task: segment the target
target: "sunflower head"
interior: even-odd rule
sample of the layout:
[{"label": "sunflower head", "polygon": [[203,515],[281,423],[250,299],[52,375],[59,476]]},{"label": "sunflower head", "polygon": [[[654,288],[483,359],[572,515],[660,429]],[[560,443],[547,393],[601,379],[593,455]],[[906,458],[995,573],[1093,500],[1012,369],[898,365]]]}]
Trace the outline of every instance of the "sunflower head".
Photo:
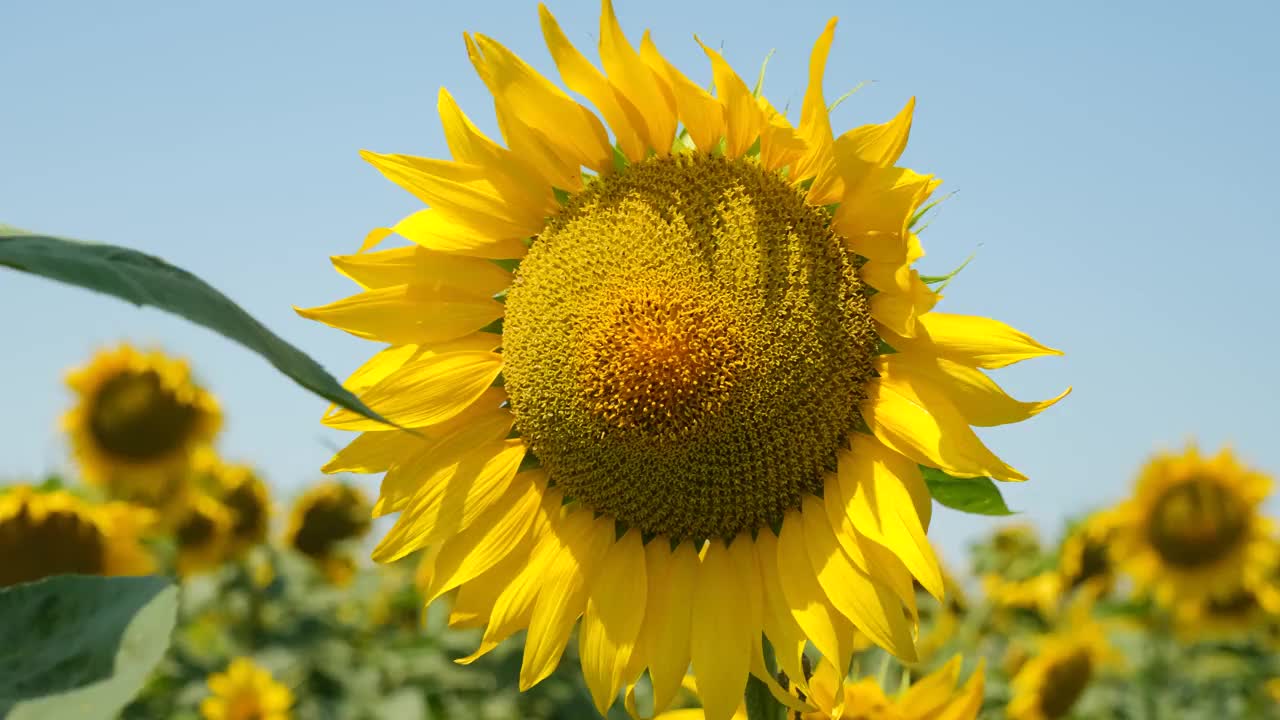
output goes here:
[{"label": "sunflower head", "polygon": [[153,571],[153,561],[141,539],[154,521],[154,515],[147,509],[118,502],[93,505],[65,491],[41,492],[29,486],[19,485],[7,489],[0,496],[0,558],[0,588],[62,574],[111,575],[142,575]]},{"label": "sunflower head", "polygon": [[1116,509],[1113,556],[1159,602],[1167,606],[1198,603],[1208,596],[1234,592],[1244,576],[1269,557],[1272,523],[1258,512],[1271,488],[1269,477],[1241,466],[1228,449],[1211,458],[1201,456],[1194,446],[1181,455],[1161,454],[1152,459],[1142,471],[1132,497]]},{"label": "sunflower head", "polygon": [[211,695],[202,701],[200,709],[203,720],[290,720],[294,697],[289,688],[273,678],[268,671],[256,665],[251,659],[242,657],[234,659],[226,670],[209,676],[207,682]]},{"label": "sunflower head", "polygon": [[192,452],[211,441],[222,423],[217,399],[193,381],[187,362],[157,352],[141,352],[126,344],[114,349],[99,351],[87,365],[68,373],[67,382],[77,396],[76,403],[62,419],[85,480],[103,488],[112,497],[153,507],[170,516],[187,500],[186,467]]},{"label": "sunflower head", "polygon": [[173,531],[177,554],[175,569],[180,576],[189,576],[215,569],[228,559],[231,546],[234,517],[230,511],[214,497],[203,493],[196,496],[178,521]]},{"label": "sunflower head", "polygon": [[[982,370],[1057,352],[994,320],[933,312],[939,298],[912,266],[924,254],[912,224],[939,181],[896,165],[908,140],[914,100],[889,122],[833,134],[822,84],[836,23],[830,21],[814,47],[798,123],[751,91],[720,54],[706,46],[715,94],[671,65],[646,34],[636,48],[604,1],[599,37],[603,72],[576,49],[546,7],[540,7],[541,30],[564,85],[596,106],[596,114],[487,35],[465,35],[467,54],[491,94],[505,145],[484,136],[444,90],[438,101],[452,160],[365,152],[367,161],[430,207],[370,235],[361,253],[333,258],[361,293],[300,314],[390,346],[354,373],[347,385],[381,415],[418,434],[397,433],[347,410],[325,417],[331,427],[363,431],[325,470],[386,473],[375,513],[401,515],[373,556],[388,562],[431,548],[430,599],[458,588],[454,622],[487,627],[478,656],[519,630],[529,630],[520,687],[536,684],[553,670],[580,615],[585,679],[602,714],[622,688],[648,670],[659,708],[667,706],[691,662],[709,715],[722,720],[737,706],[763,632],[780,651],[782,669],[796,677],[805,636],[838,665],[848,666],[856,630],[908,661],[915,660],[913,577],[935,598],[945,594],[941,572],[926,536],[931,503],[921,464],[961,477],[1026,478],[987,449],[970,428],[1023,421],[1057,401],[1020,402],[1006,395]],[[364,253],[394,231],[415,246]]]},{"label": "sunflower head", "polygon": [[1053,720],[1067,717],[1106,664],[1114,661],[1117,656],[1107,640],[1103,628],[1088,619],[1087,614],[1081,607],[1076,607],[1071,623],[1058,632],[1038,639],[1035,649],[1020,667],[1012,682],[1013,697],[1007,709],[1010,720]]},{"label": "sunflower head", "polygon": [[326,482],[311,488],[295,502],[286,534],[287,544],[316,563],[331,581],[341,584],[349,580],[354,567],[350,559],[341,552],[341,547],[349,541],[360,538],[368,532],[371,524],[369,502],[360,490],[344,483]]},{"label": "sunflower head", "polygon": [[1108,590],[1114,578],[1115,567],[1111,557],[1111,544],[1113,540],[1116,522],[1111,513],[1099,512],[1090,516],[1076,526],[1065,539],[1060,550],[1058,567],[1064,589],[1070,591],[1089,584],[1098,586],[1100,591]]},{"label": "sunflower head", "polygon": [[265,542],[269,528],[272,508],[267,486],[253,468],[247,465],[224,462],[212,449],[203,449],[193,460],[193,473],[199,486],[207,493],[219,501],[228,511],[232,520],[230,532],[229,553],[233,556],[239,556],[251,548]]}]

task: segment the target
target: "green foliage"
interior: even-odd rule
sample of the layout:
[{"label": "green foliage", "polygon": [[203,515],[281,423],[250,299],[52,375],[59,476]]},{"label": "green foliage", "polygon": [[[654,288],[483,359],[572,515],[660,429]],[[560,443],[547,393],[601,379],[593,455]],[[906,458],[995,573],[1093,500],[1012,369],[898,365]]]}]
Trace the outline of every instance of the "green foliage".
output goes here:
[{"label": "green foliage", "polygon": [[217,332],[259,354],[302,387],[336,404],[376,420],[385,421],[345,388],[314,360],[273,333],[234,302],[196,276],[153,256],[127,248],[35,234],[0,224],[0,265],[113,296],[140,306],[150,306],[172,313]]},{"label": "green foliage", "polygon": [[13,720],[114,718],[140,688],[169,645],[177,608],[177,589],[160,577],[119,577],[109,578],[65,575],[0,590],[0,681],[0,716]]},{"label": "green foliage", "polygon": [[972,514],[996,516],[1002,516],[1014,514],[1007,506],[998,487],[990,477],[967,478],[956,478],[938,469],[920,465],[926,483],[934,500],[940,504],[953,509]]}]

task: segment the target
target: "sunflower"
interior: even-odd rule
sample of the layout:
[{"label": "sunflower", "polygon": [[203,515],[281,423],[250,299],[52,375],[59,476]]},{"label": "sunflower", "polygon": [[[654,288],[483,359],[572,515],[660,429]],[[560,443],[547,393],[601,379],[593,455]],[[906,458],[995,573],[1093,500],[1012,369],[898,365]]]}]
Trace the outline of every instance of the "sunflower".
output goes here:
[{"label": "sunflower", "polygon": [[1064,590],[1070,591],[1086,585],[1097,585],[1102,592],[1108,592],[1114,580],[1115,569],[1110,554],[1110,545],[1114,538],[1116,524],[1113,514],[1108,512],[1099,512],[1091,515],[1078,524],[1067,536],[1060,550],[1058,568]]},{"label": "sunflower", "polygon": [[1006,715],[1012,720],[1052,720],[1066,717],[1099,673],[1100,668],[1116,657],[1101,626],[1088,619],[1086,609],[1073,613],[1074,620],[1066,624],[1062,630],[1039,639],[1036,649],[1020,667],[1011,684],[1013,695]]},{"label": "sunflower", "polygon": [[1054,617],[1063,594],[1062,578],[1057,572],[1045,571],[1024,579],[1012,579],[993,574],[983,575],[982,584],[985,594],[992,604],[999,608],[1036,611],[1042,618],[1049,619]]},{"label": "sunflower", "polygon": [[221,413],[216,399],[193,381],[187,362],[154,351],[143,353],[126,344],[96,353],[89,364],[68,374],[67,381],[78,397],[78,402],[62,419],[85,481],[103,488],[113,498],[141,504],[160,510],[162,519],[173,516],[187,499],[187,465],[193,451],[212,440],[221,425]]},{"label": "sunflower", "polygon": [[153,571],[153,562],[141,539],[155,518],[148,509],[119,502],[93,505],[65,491],[41,492],[29,486],[19,484],[0,494],[0,558],[0,588],[37,580],[58,574],[115,575],[144,575]]},{"label": "sunflower", "polygon": [[173,535],[177,551],[176,568],[177,574],[185,577],[213,570],[220,566],[228,559],[232,541],[232,531],[235,521],[231,512],[213,497],[206,494],[197,494],[175,526]]},{"label": "sunflower", "polygon": [[1280,558],[1275,545],[1271,544],[1266,559],[1247,569],[1242,582],[1227,594],[1206,595],[1194,603],[1186,602],[1175,605],[1174,630],[1182,641],[1213,640],[1248,637],[1256,637],[1280,620]]},{"label": "sunflower", "polygon": [[1163,606],[1196,605],[1210,596],[1227,598],[1241,588],[1247,574],[1255,572],[1271,554],[1272,522],[1260,514],[1260,506],[1270,491],[1269,477],[1241,466],[1226,448],[1213,458],[1202,457],[1194,446],[1181,455],[1161,454],[1152,459],[1142,471],[1132,497],[1115,509],[1116,529],[1112,546],[1114,559]]},{"label": "sunflower", "polygon": [[920,464],[961,477],[1026,478],[991,452],[970,428],[1023,421],[1057,401],[1016,402],[981,371],[1057,352],[992,319],[932,312],[939,298],[911,265],[924,254],[910,227],[939,181],[895,165],[906,144],[914,101],[891,121],[832,136],[822,80],[836,25],[832,19],[815,45],[798,126],[749,89],[717,51],[705,46],[715,84],[714,96],[665,60],[647,33],[636,50],[605,1],[599,38],[603,73],[572,45],[549,10],[540,7],[543,34],[566,87],[591,101],[609,126],[498,42],[483,35],[464,35],[468,55],[492,96],[505,147],[484,136],[443,90],[438,103],[453,161],[366,152],[366,160],[430,207],[369,235],[364,250],[394,232],[416,245],[334,258],[335,266],[363,288],[357,295],[300,314],[389,346],[358,370],[347,384],[381,415],[417,434],[399,432],[344,409],[329,412],[326,425],[364,433],[326,465],[328,471],[386,472],[375,514],[401,514],[373,555],[385,562],[437,545],[431,599],[458,587],[453,622],[487,627],[476,658],[519,630],[528,629],[519,685],[528,689],[554,670],[577,620],[585,679],[602,712],[647,669],[661,709],[670,701],[691,661],[710,717],[731,716],[751,672],[772,681],[761,660],[762,631],[777,649],[782,669],[794,675],[806,634],[826,657],[847,667],[855,627],[904,660],[914,660],[912,576],[937,597],[944,592],[937,561],[925,537],[931,503]]},{"label": "sunflower", "polygon": [[230,557],[239,557],[251,548],[265,542],[268,532],[271,513],[270,495],[264,483],[251,466],[225,462],[211,449],[206,448],[198,453],[193,461],[193,472],[200,486],[227,509],[231,517],[230,539],[227,550]]},{"label": "sunflower", "polygon": [[293,695],[287,687],[274,679],[269,672],[253,663],[250,659],[242,657],[233,660],[225,671],[210,675],[207,682],[212,695],[201,702],[200,711],[204,720],[289,720],[292,716],[290,709],[295,701]]},{"label": "sunflower", "polygon": [[[821,660],[804,687],[794,689],[812,709],[794,715],[802,720],[975,720],[982,706],[984,689],[984,672],[981,662],[963,685],[957,688],[963,659],[957,655],[938,670],[921,678],[894,697],[887,695],[876,680],[868,677],[849,684],[827,660]],[[663,713],[657,720],[703,720],[705,712],[699,708]],[[745,707],[740,706],[733,716],[734,720],[744,720],[748,717]]]},{"label": "sunflower", "polygon": [[341,552],[341,545],[364,535],[370,528],[370,505],[364,494],[354,487],[334,481],[317,485],[306,492],[295,503],[286,533],[286,544],[312,560],[334,584],[344,584],[350,580],[354,567],[350,558]]}]

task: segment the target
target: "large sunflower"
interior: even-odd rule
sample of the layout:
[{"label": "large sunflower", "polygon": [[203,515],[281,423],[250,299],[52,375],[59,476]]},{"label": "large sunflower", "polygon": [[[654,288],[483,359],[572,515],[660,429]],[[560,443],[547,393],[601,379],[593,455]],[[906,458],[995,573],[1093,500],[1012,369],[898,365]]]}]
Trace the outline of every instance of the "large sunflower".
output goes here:
[{"label": "large sunflower", "polygon": [[216,399],[193,381],[187,362],[156,351],[143,353],[124,343],[116,348],[98,352],[87,365],[68,373],[67,382],[79,397],[76,405],[62,418],[84,479],[118,499],[140,503],[162,511],[162,521],[188,500],[186,467],[193,451],[212,440],[221,425],[221,413]]},{"label": "large sunflower", "polygon": [[203,700],[200,706],[201,717],[205,720],[291,720],[294,697],[289,688],[273,678],[271,674],[248,658],[241,657],[234,659],[224,672],[213,674],[206,680],[212,695]]},{"label": "large sunflower", "polygon": [[1164,606],[1196,605],[1211,596],[1227,599],[1243,585],[1247,576],[1266,563],[1272,553],[1270,537],[1274,524],[1260,514],[1260,506],[1270,491],[1270,478],[1240,465],[1228,449],[1211,458],[1202,457],[1194,446],[1181,455],[1162,454],[1155,457],[1143,468],[1132,497],[1115,509],[1116,528],[1112,547],[1114,559]]},{"label": "large sunflower", "polygon": [[1024,480],[985,446],[970,428],[1022,421],[1057,401],[1019,402],[1006,395],[982,370],[1057,352],[992,319],[931,312],[938,299],[911,265],[923,255],[911,222],[939,181],[895,165],[907,141],[914,102],[892,120],[833,137],[821,84],[836,22],[830,22],[815,46],[798,127],[751,91],[718,53],[704,45],[716,86],[714,97],[666,61],[646,33],[636,50],[605,1],[599,37],[603,74],[574,48],[546,7],[540,8],[543,33],[565,85],[592,101],[608,125],[489,36],[465,35],[467,54],[492,95],[506,148],[483,136],[443,90],[438,103],[453,160],[363,153],[387,177],[431,206],[368,238],[366,246],[396,232],[417,245],[333,259],[363,292],[301,314],[389,346],[356,372],[349,384],[375,411],[417,434],[402,433],[343,409],[326,415],[328,426],[364,433],[330,462],[327,471],[386,472],[375,514],[401,513],[373,556],[389,562],[426,547],[435,555],[430,598],[458,588],[452,622],[487,627],[477,657],[520,629],[528,629],[520,687],[529,688],[552,672],[577,620],[585,678],[601,710],[647,669],[660,708],[667,705],[691,661],[709,717],[731,716],[751,672],[763,675],[761,632],[777,647],[780,666],[794,677],[806,634],[824,655],[847,667],[855,627],[898,656],[913,660],[913,576],[935,596],[944,593],[938,564],[926,538],[931,502],[918,465],[934,466],[956,476]]},{"label": "large sunflower", "polygon": [[41,492],[24,485],[11,487],[0,496],[0,588],[62,574],[113,575],[144,575],[154,570],[151,556],[141,540],[154,518],[150,510],[120,502],[93,505],[65,491]]}]

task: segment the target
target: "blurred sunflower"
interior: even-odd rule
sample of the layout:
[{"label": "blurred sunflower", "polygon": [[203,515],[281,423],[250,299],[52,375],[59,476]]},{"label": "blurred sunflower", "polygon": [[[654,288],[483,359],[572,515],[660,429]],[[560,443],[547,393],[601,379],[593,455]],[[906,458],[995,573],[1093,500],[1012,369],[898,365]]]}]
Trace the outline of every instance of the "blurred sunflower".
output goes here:
[{"label": "blurred sunflower", "polygon": [[211,696],[203,700],[200,706],[200,712],[204,720],[290,720],[294,698],[289,688],[274,679],[269,672],[253,663],[250,659],[242,657],[232,661],[226,671],[210,675],[207,681]]},{"label": "blurred sunflower", "polygon": [[185,577],[216,569],[227,560],[232,541],[232,531],[235,520],[231,512],[213,497],[206,494],[198,494],[191,502],[175,526],[173,534],[177,552],[175,569],[178,575]]},{"label": "blurred sunflower", "polygon": [[1110,546],[1114,538],[1116,522],[1112,512],[1097,512],[1084,519],[1068,534],[1061,547],[1058,568],[1064,591],[1070,591],[1086,585],[1096,585],[1101,593],[1109,590],[1114,580],[1115,567],[1110,555]]},{"label": "blurred sunflower", "polygon": [[[803,712],[797,711],[794,716],[802,720],[975,720],[982,706],[984,689],[984,672],[981,662],[962,687],[957,687],[962,665],[962,657],[956,656],[935,672],[921,678],[894,697],[888,696],[875,679],[868,677],[852,683],[847,682],[829,662],[822,660],[802,689],[794,688],[813,709]],[[664,713],[656,720],[700,720],[705,717],[703,709],[688,709]],[[740,705],[733,716],[734,720],[744,720],[748,717],[745,707]]]},{"label": "blurred sunflower", "polygon": [[300,314],[389,346],[355,373],[348,385],[383,416],[419,434],[402,433],[346,410],[330,412],[326,425],[365,432],[326,466],[329,471],[386,472],[375,514],[401,513],[373,556],[387,562],[435,545],[431,599],[458,587],[453,622],[487,627],[477,658],[520,629],[528,629],[519,686],[525,690],[551,674],[578,619],[583,675],[601,712],[646,669],[665,708],[691,661],[710,717],[731,716],[751,672],[773,683],[762,662],[761,633],[768,635],[786,672],[797,672],[805,635],[835,663],[848,666],[855,627],[902,659],[914,660],[912,576],[937,597],[944,592],[937,561],[925,537],[931,502],[918,465],[934,466],[954,476],[1025,480],[987,448],[970,428],[1023,421],[1058,401],[1018,402],[981,371],[1057,352],[989,318],[931,312],[939,298],[911,265],[924,254],[911,229],[938,180],[895,165],[907,142],[914,101],[891,121],[833,136],[822,84],[836,21],[830,21],[814,48],[798,127],[750,89],[717,52],[705,46],[715,84],[714,97],[671,65],[645,34],[636,50],[605,0],[599,34],[603,73],[572,45],[546,7],[539,7],[543,34],[565,86],[591,100],[608,125],[489,36],[465,34],[467,54],[492,95],[506,148],[484,136],[443,90],[438,105],[453,160],[363,153],[386,176],[432,207],[369,235],[364,250],[395,231],[417,246],[333,258],[337,268],[364,289],[357,295]]},{"label": "blurred sunflower", "polygon": [[342,585],[350,580],[355,569],[351,558],[342,552],[341,546],[348,541],[360,538],[368,532],[371,526],[369,501],[359,489],[342,483],[325,482],[311,488],[295,502],[290,518],[285,540],[288,545],[313,561],[331,582]]},{"label": "blurred sunflower", "polygon": [[1265,562],[1271,553],[1269,537],[1275,525],[1260,514],[1260,506],[1270,491],[1270,478],[1240,465],[1226,448],[1213,458],[1202,457],[1194,446],[1181,455],[1159,454],[1144,467],[1132,497],[1115,509],[1116,530],[1112,547],[1114,559],[1164,606],[1196,605],[1209,596],[1228,597],[1241,587],[1246,575]]},{"label": "blurred sunflower", "polygon": [[1006,715],[1012,720],[1051,720],[1068,717],[1072,709],[1098,674],[1100,667],[1117,657],[1107,640],[1102,627],[1088,618],[1087,604],[1073,612],[1073,621],[1065,624],[1062,630],[1038,639],[1034,653],[1020,665],[1011,685],[1013,695]]},{"label": "blurred sunflower", "polygon": [[1280,621],[1280,559],[1273,544],[1266,560],[1248,569],[1242,582],[1228,594],[1205,595],[1196,603],[1180,603],[1174,609],[1175,632],[1182,641],[1211,640],[1260,636],[1265,634],[1269,626]]},{"label": "blurred sunflower", "polygon": [[151,510],[120,502],[93,505],[66,491],[40,492],[29,486],[20,485],[8,488],[0,496],[0,561],[0,588],[37,580],[58,574],[115,575],[144,575],[153,571],[153,561],[141,539],[155,519]]},{"label": "blurred sunflower", "polygon": [[141,504],[160,510],[162,523],[187,501],[187,465],[192,452],[211,441],[221,425],[221,413],[215,397],[193,382],[187,362],[156,351],[143,353],[124,343],[116,348],[98,352],[87,365],[69,373],[66,380],[78,397],[77,403],[62,419],[84,479],[104,489],[113,498]]},{"label": "blurred sunflower", "polygon": [[1006,578],[996,574],[988,574],[982,577],[982,585],[984,593],[990,602],[997,608],[1029,610],[1039,613],[1044,619],[1051,619],[1056,615],[1059,602],[1063,595],[1063,586],[1062,577],[1055,571],[1045,571],[1023,579]]},{"label": "blurred sunflower", "polygon": [[249,549],[265,542],[269,528],[271,513],[270,496],[266,485],[251,466],[225,462],[211,449],[205,449],[198,453],[193,461],[193,471],[203,489],[220,502],[229,511],[231,518],[230,538],[227,550],[231,557],[240,556]]}]

